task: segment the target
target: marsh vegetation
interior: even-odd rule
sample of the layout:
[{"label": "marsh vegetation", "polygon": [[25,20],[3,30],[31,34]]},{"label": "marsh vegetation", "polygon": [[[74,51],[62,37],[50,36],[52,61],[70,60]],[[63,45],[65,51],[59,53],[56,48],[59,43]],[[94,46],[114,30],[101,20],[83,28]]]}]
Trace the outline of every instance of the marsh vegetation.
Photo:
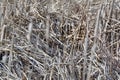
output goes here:
[{"label": "marsh vegetation", "polygon": [[120,0],[6,0],[2,1],[2,0],[0,2],[0,80],[120,80],[120,23]]}]

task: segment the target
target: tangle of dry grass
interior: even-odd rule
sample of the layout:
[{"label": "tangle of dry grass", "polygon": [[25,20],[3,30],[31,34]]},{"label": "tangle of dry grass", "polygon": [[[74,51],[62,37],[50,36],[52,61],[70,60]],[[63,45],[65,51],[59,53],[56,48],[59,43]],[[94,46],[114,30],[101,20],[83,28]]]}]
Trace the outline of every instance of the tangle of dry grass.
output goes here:
[{"label": "tangle of dry grass", "polygon": [[0,2],[0,80],[120,80],[120,23],[120,0],[2,0]]}]

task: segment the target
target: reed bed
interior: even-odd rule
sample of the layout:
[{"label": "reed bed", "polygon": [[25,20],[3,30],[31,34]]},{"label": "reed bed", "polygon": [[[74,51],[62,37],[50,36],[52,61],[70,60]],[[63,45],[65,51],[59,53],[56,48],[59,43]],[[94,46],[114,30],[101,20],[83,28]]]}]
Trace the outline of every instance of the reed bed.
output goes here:
[{"label": "reed bed", "polygon": [[0,80],[120,80],[120,23],[120,0],[0,0]]}]

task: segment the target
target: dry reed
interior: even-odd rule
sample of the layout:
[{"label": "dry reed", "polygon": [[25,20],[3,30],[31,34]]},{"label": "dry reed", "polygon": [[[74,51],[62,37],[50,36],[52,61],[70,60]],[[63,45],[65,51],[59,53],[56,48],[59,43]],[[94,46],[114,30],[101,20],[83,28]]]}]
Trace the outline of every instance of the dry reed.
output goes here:
[{"label": "dry reed", "polygon": [[120,40],[120,0],[4,0],[6,1],[1,0],[0,3],[0,43],[0,80],[120,80]]}]

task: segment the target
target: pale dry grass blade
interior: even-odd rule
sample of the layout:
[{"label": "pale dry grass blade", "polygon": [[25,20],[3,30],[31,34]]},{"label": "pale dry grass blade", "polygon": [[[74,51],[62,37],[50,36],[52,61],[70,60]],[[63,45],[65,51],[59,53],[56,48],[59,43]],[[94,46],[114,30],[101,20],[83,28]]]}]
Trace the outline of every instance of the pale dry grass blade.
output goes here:
[{"label": "pale dry grass blade", "polygon": [[31,23],[33,22],[29,23],[28,28],[28,32],[27,36],[26,36],[29,42],[31,41],[31,36],[33,27],[33,23]]},{"label": "pale dry grass blade", "polygon": [[3,40],[5,36],[4,37],[5,33],[6,25],[3,25],[1,32],[1,44]]}]

